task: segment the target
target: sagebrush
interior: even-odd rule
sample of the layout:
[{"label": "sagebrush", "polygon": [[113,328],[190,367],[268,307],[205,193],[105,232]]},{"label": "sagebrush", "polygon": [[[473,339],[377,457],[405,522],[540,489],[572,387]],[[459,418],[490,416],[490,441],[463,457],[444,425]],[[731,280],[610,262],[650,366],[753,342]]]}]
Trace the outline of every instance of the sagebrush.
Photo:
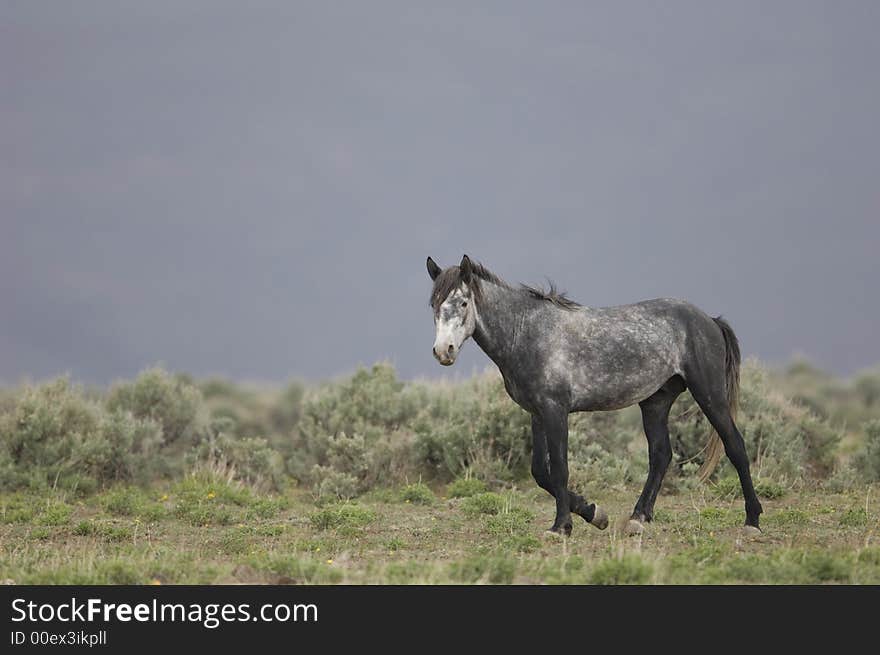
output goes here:
[{"label": "sagebrush", "polygon": [[[510,400],[497,373],[488,372],[458,383],[401,381],[390,364],[380,363],[337,381],[311,386],[295,381],[282,388],[244,386],[216,378],[200,382],[153,367],[131,381],[116,383],[104,392],[84,389],[65,378],[3,391],[0,401],[0,489],[55,487],[85,493],[121,482],[144,484],[163,479],[176,480],[193,471],[214,470],[260,490],[279,490],[291,484],[307,487],[320,501],[349,500],[376,488],[402,488],[420,481],[436,484],[455,482],[449,493],[464,496],[502,488],[529,477],[531,434],[529,415]],[[758,479],[779,489],[822,483],[833,489],[880,478],[880,373],[868,371],[847,384],[799,363],[785,372],[769,372],[754,361],[743,366],[738,422]],[[570,421],[569,458],[573,488],[616,488],[642,480],[647,470],[646,444],[637,407],[615,412],[574,414]],[[710,426],[687,392],[674,404],[669,424],[675,458],[665,483],[672,488],[694,486],[693,470],[700,464]],[[722,465],[713,480],[729,478],[731,469]]]}]

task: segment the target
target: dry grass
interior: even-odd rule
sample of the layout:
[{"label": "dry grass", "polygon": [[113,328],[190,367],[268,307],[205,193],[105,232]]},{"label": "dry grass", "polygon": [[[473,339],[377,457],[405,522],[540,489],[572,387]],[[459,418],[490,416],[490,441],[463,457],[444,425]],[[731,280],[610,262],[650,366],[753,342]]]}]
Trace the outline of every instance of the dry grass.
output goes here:
[{"label": "dry grass", "polygon": [[553,503],[544,492],[527,484],[500,492],[488,512],[475,511],[473,498],[450,498],[446,488],[434,488],[435,503],[408,502],[399,489],[379,490],[353,504],[316,506],[310,493],[295,490],[283,495],[262,495],[220,476],[201,475],[162,489],[122,488],[78,500],[59,494],[7,494],[0,498],[0,579],[21,583],[270,583],[431,584],[435,583],[550,584],[880,583],[880,489],[875,487],[834,495],[819,491],[802,492],[764,501],[763,535],[753,539],[741,535],[742,501],[710,486],[659,498],[655,521],[642,535],[627,538],[614,528],[627,516],[638,491],[634,488],[598,493],[597,498],[613,518],[611,527],[603,533],[579,521],[570,540],[548,539],[542,534],[552,521]]}]

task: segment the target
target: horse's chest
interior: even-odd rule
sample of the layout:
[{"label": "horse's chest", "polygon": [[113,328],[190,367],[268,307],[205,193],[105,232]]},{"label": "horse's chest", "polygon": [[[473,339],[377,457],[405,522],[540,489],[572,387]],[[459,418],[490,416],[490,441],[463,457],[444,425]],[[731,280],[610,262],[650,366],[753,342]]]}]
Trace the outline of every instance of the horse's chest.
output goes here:
[{"label": "horse's chest", "polygon": [[513,376],[507,375],[503,375],[504,386],[511,399],[519,405],[528,411],[534,410],[534,403],[528,390],[527,386],[523,381],[519,381]]}]

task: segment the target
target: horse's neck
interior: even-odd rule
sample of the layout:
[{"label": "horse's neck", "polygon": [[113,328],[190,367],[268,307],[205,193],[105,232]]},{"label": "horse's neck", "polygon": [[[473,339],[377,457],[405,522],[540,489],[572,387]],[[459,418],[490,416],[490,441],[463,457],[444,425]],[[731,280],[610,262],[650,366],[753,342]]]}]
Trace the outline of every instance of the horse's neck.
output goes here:
[{"label": "horse's neck", "polygon": [[508,365],[516,356],[518,334],[521,330],[526,308],[521,294],[516,290],[484,282],[482,300],[477,309],[477,323],[473,338],[480,347],[504,373]]}]

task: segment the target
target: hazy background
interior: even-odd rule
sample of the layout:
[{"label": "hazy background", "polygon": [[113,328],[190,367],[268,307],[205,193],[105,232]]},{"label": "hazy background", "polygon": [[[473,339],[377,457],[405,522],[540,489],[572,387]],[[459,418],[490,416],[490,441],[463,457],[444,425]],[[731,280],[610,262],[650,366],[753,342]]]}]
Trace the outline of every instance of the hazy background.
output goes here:
[{"label": "hazy background", "polygon": [[[388,357],[404,376],[451,374],[434,363],[425,256],[449,266],[466,252],[511,282],[552,280],[585,305],[620,304],[662,295],[687,298],[713,314],[724,313],[739,334],[744,352],[778,364],[799,353],[842,375],[880,361],[878,284],[880,231],[880,4],[875,2],[473,3],[353,2],[349,3],[3,2],[0,16],[0,381],[70,372],[76,379],[104,383],[160,361],[173,370],[251,379],[324,378]],[[470,343],[452,374],[481,370],[489,360]]]}]

